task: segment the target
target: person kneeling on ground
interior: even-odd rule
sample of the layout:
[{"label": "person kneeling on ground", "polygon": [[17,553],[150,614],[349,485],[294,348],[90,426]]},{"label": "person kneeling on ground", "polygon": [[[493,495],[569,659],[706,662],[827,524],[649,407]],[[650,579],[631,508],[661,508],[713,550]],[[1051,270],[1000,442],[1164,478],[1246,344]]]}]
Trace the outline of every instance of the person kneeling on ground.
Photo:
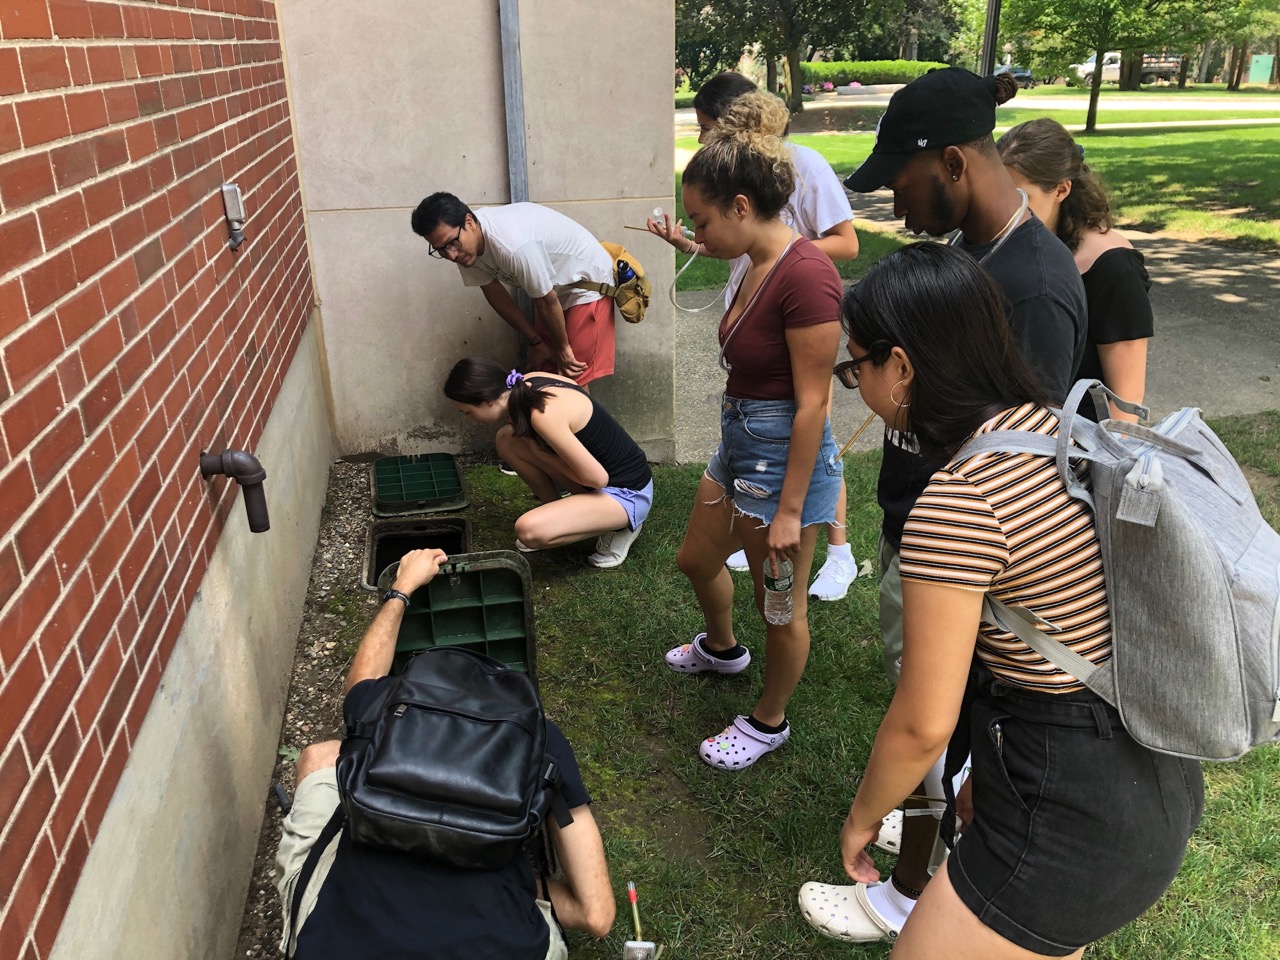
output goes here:
[{"label": "person kneeling on ground", "polygon": [[612,416],[569,378],[553,374],[522,374],[484,358],[470,357],[457,362],[445,382],[444,393],[459,411],[475,423],[503,423],[495,438],[499,456],[510,465],[543,504],[516,519],[517,550],[529,552],[556,547],[598,536],[596,551],[587,560],[597,568],[614,568],[624,561],[652,506],[653,476],[643,451]]},{"label": "person kneeling on ground", "polygon": [[[307,746],[298,758],[296,797],[285,821],[276,863],[285,920],[281,950],[297,960],[324,958],[423,958],[455,960],[562,960],[568,956],[560,927],[606,936],[612,927],[615,905],[602,843],[570,744],[555,725],[547,721],[547,750],[561,770],[560,792],[573,818],[563,829],[550,817],[547,828],[563,877],[538,881],[524,856],[497,870],[471,870],[430,862],[408,854],[352,842],[346,824],[319,858],[301,899],[297,929],[290,928],[296,883],[312,848],[340,802],[335,769],[341,742],[333,740]],[[396,637],[407,604],[391,591],[360,644],[345,683],[344,717],[350,724],[389,682]],[[403,557],[392,589],[407,597],[434,578],[446,556],[441,550],[417,550]]]}]

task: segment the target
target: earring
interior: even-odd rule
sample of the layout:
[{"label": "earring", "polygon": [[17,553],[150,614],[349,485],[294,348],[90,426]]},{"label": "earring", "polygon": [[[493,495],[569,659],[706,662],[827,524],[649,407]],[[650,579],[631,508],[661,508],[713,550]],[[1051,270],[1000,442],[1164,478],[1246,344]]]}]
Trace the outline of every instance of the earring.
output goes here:
[{"label": "earring", "polygon": [[907,407],[911,406],[909,401],[900,402],[895,399],[894,392],[898,386],[904,384],[906,380],[900,380],[890,388],[889,400],[898,408]]},{"label": "earring", "polygon": [[953,174],[951,178],[953,182],[958,182],[960,176]]}]

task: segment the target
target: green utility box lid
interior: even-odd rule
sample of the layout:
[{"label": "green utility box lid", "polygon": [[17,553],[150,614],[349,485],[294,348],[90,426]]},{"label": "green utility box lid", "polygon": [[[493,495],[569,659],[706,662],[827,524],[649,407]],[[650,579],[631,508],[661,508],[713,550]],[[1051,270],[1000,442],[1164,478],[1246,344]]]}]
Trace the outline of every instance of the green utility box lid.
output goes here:
[{"label": "green utility box lid", "polygon": [[[413,654],[432,647],[454,645],[483,653],[531,675],[536,681],[531,571],[525,558],[513,551],[494,551],[463,554],[450,560],[430,583],[414,592],[399,629],[392,672],[399,675]],[[398,562],[382,572],[377,583],[384,590],[394,579]]]},{"label": "green utility box lid", "polygon": [[376,592],[380,573],[412,550],[434,548],[443,550],[450,558],[471,551],[471,522],[463,517],[432,517],[421,518],[378,519],[371,522],[366,535],[366,558],[364,576],[361,587]]},{"label": "green utility box lid", "polygon": [[379,458],[373,464],[371,470],[371,496],[373,513],[378,516],[397,516],[407,514],[454,511],[467,507],[468,501],[461,474],[453,455],[441,453]]}]

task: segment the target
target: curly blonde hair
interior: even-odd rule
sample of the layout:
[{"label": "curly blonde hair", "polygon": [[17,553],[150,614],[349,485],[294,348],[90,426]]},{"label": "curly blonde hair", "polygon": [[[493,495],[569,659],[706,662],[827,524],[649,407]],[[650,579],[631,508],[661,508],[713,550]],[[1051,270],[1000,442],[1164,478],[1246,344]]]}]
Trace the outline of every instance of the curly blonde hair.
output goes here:
[{"label": "curly blonde hair", "polygon": [[720,116],[705,145],[694,155],[683,175],[683,184],[697,187],[706,200],[723,209],[729,206],[736,195],[747,196],[761,219],[774,219],[787,204],[795,186],[795,170],[783,139],[790,117],[785,104],[775,96],[755,91],[738,96]]}]

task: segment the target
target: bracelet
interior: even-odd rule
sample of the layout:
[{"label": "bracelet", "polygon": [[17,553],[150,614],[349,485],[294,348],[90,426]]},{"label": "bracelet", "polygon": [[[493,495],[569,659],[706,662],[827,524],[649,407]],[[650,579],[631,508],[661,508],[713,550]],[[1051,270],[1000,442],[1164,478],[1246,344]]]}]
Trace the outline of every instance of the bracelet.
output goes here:
[{"label": "bracelet", "polygon": [[393,588],[389,588],[382,594],[381,601],[383,604],[392,599],[397,599],[403,602],[407,610],[410,604],[410,597],[404,593]]},{"label": "bracelet", "polygon": [[696,242],[692,242],[692,247],[683,251],[688,255],[693,255],[697,250],[700,244]]}]

